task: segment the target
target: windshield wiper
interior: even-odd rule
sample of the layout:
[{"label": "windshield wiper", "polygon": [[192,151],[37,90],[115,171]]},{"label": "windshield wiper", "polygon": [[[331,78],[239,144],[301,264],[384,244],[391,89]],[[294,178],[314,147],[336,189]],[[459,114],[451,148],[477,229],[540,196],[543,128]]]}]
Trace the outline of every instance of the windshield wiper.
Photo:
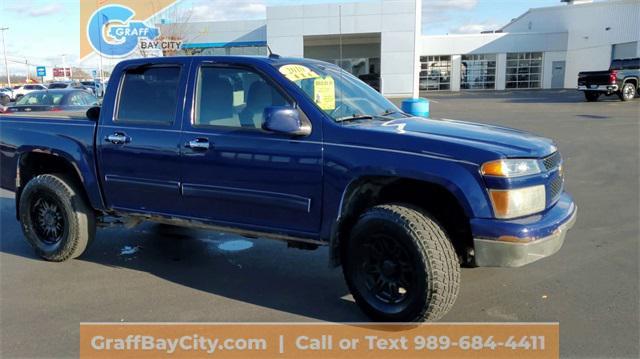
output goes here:
[{"label": "windshield wiper", "polygon": [[401,111],[389,109],[384,111],[380,116],[386,116],[396,114],[401,114],[405,116],[407,114]]},{"label": "windshield wiper", "polygon": [[341,122],[357,120],[367,120],[375,118],[373,117],[375,116],[364,114],[353,114],[353,115],[341,117],[334,120],[337,122]]}]

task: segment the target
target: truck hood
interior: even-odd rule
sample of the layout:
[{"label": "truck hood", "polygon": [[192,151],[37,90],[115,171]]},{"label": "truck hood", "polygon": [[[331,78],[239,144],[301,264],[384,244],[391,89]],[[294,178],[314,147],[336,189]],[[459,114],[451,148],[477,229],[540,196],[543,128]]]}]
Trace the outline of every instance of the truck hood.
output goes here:
[{"label": "truck hood", "polygon": [[556,150],[552,140],[514,129],[504,127],[447,119],[429,119],[418,117],[410,117],[387,121],[365,121],[353,122],[348,125],[364,129],[392,133],[402,136],[410,136],[424,138],[446,142],[456,142],[462,145],[496,153],[502,157],[514,157],[537,158],[547,156]]}]

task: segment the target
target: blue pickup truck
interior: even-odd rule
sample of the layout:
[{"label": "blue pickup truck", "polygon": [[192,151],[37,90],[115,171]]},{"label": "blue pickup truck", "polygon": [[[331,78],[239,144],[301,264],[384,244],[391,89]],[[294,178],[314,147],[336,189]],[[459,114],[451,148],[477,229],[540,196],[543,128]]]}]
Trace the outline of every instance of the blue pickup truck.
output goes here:
[{"label": "blue pickup truck", "polygon": [[61,114],[11,114],[0,117],[1,187],[15,192],[17,218],[31,247],[45,260],[63,261],[80,256],[91,245],[97,227],[116,221],[131,225],[144,221],[202,228],[284,241],[291,247],[306,249],[329,246],[330,266],[341,265],[351,293],[364,312],[378,321],[415,321],[439,319],[452,308],[459,291],[461,266],[519,267],[558,252],[576,216],[576,205],[564,190],[563,160],[553,141],[513,129],[459,121],[419,118],[403,112],[373,89],[332,64],[306,59],[274,57],[180,57],[126,60],[115,67],[101,107],[94,107],[80,117]]}]

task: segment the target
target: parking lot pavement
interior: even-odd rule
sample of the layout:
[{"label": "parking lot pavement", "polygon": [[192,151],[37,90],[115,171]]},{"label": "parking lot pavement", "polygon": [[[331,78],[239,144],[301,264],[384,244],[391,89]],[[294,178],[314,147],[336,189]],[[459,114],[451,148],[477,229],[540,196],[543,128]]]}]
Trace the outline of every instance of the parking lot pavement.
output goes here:
[{"label": "parking lot pavement", "polygon": [[[95,243],[82,258],[64,263],[50,263],[37,259],[24,241],[14,214],[14,201],[11,193],[0,190],[0,357],[76,356],[78,351],[79,322],[106,321],[205,321],[209,322],[318,321],[366,321],[348,294],[340,270],[327,268],[327,249],[311,252],[287,248],[283,243],[147,224],[131,229],[113,228],[101,230]],[[481,268],[463,269],[461,292],[456,305],[443,321],[489,321],[560,322],[562,357],[638,357],[639,318],[638,209],[638,169],[640,100],[623,103],[612,97],[596,103],[585,103],[581,94],[574,91],[524,91],[520,92],[475,92],[456,94],[429,94],[432,116],[500,124],[538,133],[555,139],[565,158],[566,187],[574,196],[579,208],[578,221],[558,254],[519,269]]]}]

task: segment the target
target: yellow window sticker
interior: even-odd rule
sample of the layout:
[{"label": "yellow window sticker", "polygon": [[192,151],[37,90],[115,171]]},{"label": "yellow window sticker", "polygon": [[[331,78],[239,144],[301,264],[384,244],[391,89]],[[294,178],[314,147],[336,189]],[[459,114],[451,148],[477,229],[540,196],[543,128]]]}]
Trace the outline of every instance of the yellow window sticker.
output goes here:
[{"label": "yellow window sticker", "polygon": [[323,110],[332,110],[336,108],[335,99],[335,83],[332,77],[328,76],[323,78],[318,78],[314,80],[314,100],[317,105]]},{"label": "yellow window sticker", "polygon": [[297,81],[307,79],[316,78],[321,77],[317,73],[305,66],[301,65],[293,64],[288,65],[280,66],[279,70],[285,77],[291,81]]}]

